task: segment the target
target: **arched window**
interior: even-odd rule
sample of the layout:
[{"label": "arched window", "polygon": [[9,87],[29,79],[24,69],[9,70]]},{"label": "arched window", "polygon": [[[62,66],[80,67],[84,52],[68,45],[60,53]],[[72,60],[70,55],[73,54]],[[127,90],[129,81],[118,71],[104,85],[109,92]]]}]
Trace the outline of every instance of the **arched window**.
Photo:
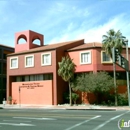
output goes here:
[{"label": "arched window", "polygon": [[33,42],[33,44],[39,45],[40,46],[41,45],[41,41],[38,39],[34,39]]},{"label": "arched window", "polygon": [[18,39],[18,44],[23,44],[27,42],[27,39],[25,35],[20,35]]}]

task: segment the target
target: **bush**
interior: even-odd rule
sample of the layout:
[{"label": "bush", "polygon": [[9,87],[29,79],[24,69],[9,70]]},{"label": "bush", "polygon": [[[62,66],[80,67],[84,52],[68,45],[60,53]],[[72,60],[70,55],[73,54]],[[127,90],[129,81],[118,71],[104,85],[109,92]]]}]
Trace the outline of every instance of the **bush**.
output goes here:
[{"label": "bush", "polygon": [[118,106],[123,106],[128,105],[128,94],[126,93],[122,94],[118,94],[117,98],[118,100]]},{"label": "bush", "polygon": [[76,102],[79,97],[80,96],[76,93],[72,93],[72,100],[74,103],[75,105],[76,103]]},{"label": "bush", "polygon": [[[69,93],[67,92],[66,91],[63,95],[64,101],[65,103],[69,103]],[[72,100],[75,105],[76,103],[76,102],[79,97],[79,95],[75,93],[72,93]]]},{"label": "bush", "polygon": [[[128,98],[127,91],[126,93],[120,94],[117,95],[117,100],[118,106],[124,106],[128,105]],[[108,97],[106,104],[110,106],[114,106],[115,104],[115,95],[113,94],[109,94]],[[103,102],[103,104],[104,104],[104,103]]]},{"label": "bush", "polygon": [[8,98],[8,101],[12,101],[12,97],[10,95]]}]

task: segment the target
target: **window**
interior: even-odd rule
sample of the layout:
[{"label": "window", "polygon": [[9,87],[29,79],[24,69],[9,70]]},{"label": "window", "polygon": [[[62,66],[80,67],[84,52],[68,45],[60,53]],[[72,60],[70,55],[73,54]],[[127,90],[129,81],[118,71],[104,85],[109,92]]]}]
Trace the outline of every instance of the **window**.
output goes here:
[{"label": "window", "polygon": [[29,81],[30,80],[29,76],[25,76],[25,81]]},{"label": "window", "polygon": [[44,74],[43,76],[43,80],[52,80],[53,79],[52,74]]},{"label": "window", "polygon": [[90,64],[91,62],[91,51],[87,51],[85,52],[81,52],[80,55],[80,64]]},{"label": "window", "polygon": [[23,82],[34,81],[38,81],[49,80],[53,80],[53,74],[39,74],[37,75],[30,75],[20,76],[16,76],[16,82]]},{"label": "window", "polygon": [[2,53],[3,53],[1,48],[0,51],[0,59],[2,59]]},{"label": "window", "polygon": [[16,77],[16,82],[18,82],[22,81],[22,78],[19,76]]},{"label": "window", "polygon": [[18,68],[18,57],[14,57],[10,58],[10,69],[14,69]]},{"label": "window", "polygon": [[101,57],[102,63],[112,63],[112,59],[109,57],[111,56],[109,56],[103,51],[102,50],[101,55],[102,59]]},{"label": "window", "polygon": [[7,68],[6,63],[3,63],[3,74],[6,74],[7,70],[6,72],[6,66]]},{"label": "window", "polygon": [[25,76],[17,76],[16,78],[16,82],[20,82],[25,81]]},{"label": "window", "polygon": [[25,67],[33,67],[34,65],[34,55],[28,55],[30,56],[25,56]]},{"label": "window", "polygon": [[51,65],[51,53],[43,53],[45,54],[41,54],[41,65],[44,65],[42,66],[47,65]]}]

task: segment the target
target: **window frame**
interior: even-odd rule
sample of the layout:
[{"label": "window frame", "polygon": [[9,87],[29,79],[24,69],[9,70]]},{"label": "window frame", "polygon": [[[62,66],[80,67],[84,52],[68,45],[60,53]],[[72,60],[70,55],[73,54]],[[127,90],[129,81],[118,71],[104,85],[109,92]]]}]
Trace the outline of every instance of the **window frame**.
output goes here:
[{"label": "window frame", "polygon": [[[18,57],[10,57],[10,65],[10,69],[17,69],[18,67]],[[17,60],[16,66],[14,67],[11,66],[12,64],[12,60],[15,59]]]},{"label": "window frame", "polygon": [[101,51],[101,63],[105,63],[103,64],[107,63],[105,64],[111,64],[112,62],[112,58],[110,56],[110,61],[103,61],[103,55],[105,52],[106,51]]},{"label": "window frame", "polygon": [[[42,53],[41,56],[41,66],[47,66],[52,64],[51,61],[52,63],[51,52],[46,52],[48,53]],[[49,63],[43,63],[43,57],[44,55],[48,55],[49,53],[50,56]]]},{"label": "window frame", "polygon": [[[25,68],[32,67],[34,67],[34,55],[26,55],[25,58]],[[32,65],[27,65],[26,62],[27,64],[26,60],[28,57],[32,57]]]},{"label": "window frame", "polygon": [[[82,65],[87,64],[91,64],[92,62],[92,54],[90,50],[88,51],[84,51],[80,52],[80,64]],[[86,54],[84,53],[89,53],[90,57],[90,58],[88,62],[84,62],[83,60],[83,62],[81,61],[82,57],[81,58],[82,54]],[[89,57],[88,56],[88,58],[89,58]]]}]

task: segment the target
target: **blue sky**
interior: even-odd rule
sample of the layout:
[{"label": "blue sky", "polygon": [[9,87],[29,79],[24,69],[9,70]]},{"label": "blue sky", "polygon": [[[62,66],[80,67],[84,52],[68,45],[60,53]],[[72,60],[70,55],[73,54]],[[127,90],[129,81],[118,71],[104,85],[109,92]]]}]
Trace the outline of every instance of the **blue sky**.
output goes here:
[{"label": "blue sky", "polygon": [[109,29],[114,29],[115,31],[120,30],[125,37],[129,40],[129,47],[130,45],[130,0],[0,0],[0,44],[3,44],[14,47],[14,33],[19,32],[26,30],[32,30],[36,32],[40,33],[44,35],[44,44],[50,44],[67,41],[81,39],[85,39],[85,42],[102,42],[102,35],[106,33]]}]

